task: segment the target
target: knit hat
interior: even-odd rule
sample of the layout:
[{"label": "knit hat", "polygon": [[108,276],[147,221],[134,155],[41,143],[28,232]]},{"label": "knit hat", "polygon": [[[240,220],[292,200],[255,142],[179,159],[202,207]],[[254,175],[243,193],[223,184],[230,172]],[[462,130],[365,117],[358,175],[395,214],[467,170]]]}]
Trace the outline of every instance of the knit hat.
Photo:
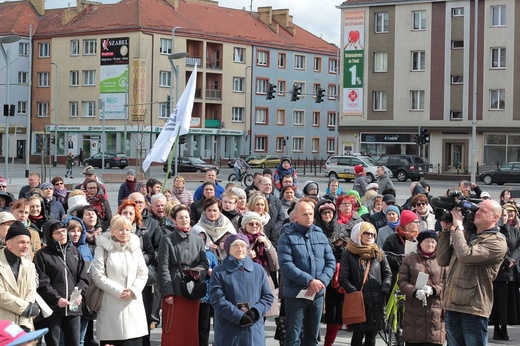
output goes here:
[{"label": "knit hat", "polygon": [[355,166],[354,167],[354,171],[356,175],[359,175],[363,173],[364,171],[364,169],[362,165],[357,165]]},{"label": "knit hat", "polygon": [[67,214],[68,213],[69,214],[78,209],[85,206],[88,206],[89,204],[87,201],[85,196],[81,195],[75,195],[67,200],[68,206]]},{"label": "knit hat", "polygon": [[272,176],[273,174],[272,170],[269,168],[265,168],[263,171],[262,175],[263,173],[263,175],[268,174]]},{"label": "knit hat", "polygon": [[249,249],[250,244],[248,239],[247,236],[241,233],[237,233],[239,234],[232,234],[227,237],[224,242],[224,251],[229,254],[229,250],[232,244],[238,241],[244,242]]},{"label": "knit hat", "polygon": [[396,201],[395,196],[394,196],[391,194],[385,194],[383,197],[383,202],[385,202],[387,204],[391,203],[395,203]]},{"label": "knit hat", "polygon": [[8,212],[2,211],[4,212],[0,212],[0,224],[2,224],[6,222],[12,221],[16,221],[16,218],[9,212]]},{"label": "knit hat", "polygon": [[388,214],[388,212],[392,211],[396,213],[398,217],[399,218],[401,214],[400,210],[397,206],[391,205],[387,207],[384,213],[386,214],[384,215]]},{"label": "knit hat", "polygon": [[131,175],[135,176],[136,174],[134,169],[128,169],[126,173],[127,175]]},{"label": "knit hat", "polygon": [[412,222],[412,221],[419,220],[418,216],[413,212],[409,210],[404,210],[401,212],[400,221],[400,225],[404,227],[405,226]]},{"label": "knit hat", "polygon": [[373,189],[377,190],[379,189],[379,185],[376,183],[372,183],[368,184],[365,190],[366,191],[372,190]]},{"label": "knit hat", "polygon": [[330,210],[334,212],[335,212],[336,208],[333,202],[332,201],[330,202],[325,202],[320,205],[319,204],[318,211],[319,213],[323,212],[325,210]]},{"label": "knit hat", "polygon": [[350,239],[357,245],[361,245],[361,235],[367,231],[372,230],[376,235],[373,239],[372,237],[372,242],[375,242],[376,236],[377,238],[377,233],[374,226],[369,222],[362,222],[358,223],[352,228],[351,237]]},{"label": "knit hat", "polygon": [[85,168],[83,172],[84,175],[93,175],[95,174],[95,170],[92,166],[89,166],[85,167]]},{"label": "knit hat", "polygon": [[428,238],[434,238],[436,241],[438,238],[438,233],[432,230],[426,230],[419,233],[417,237],[417,241],[419,244],[424,240]]},{"label": "knit hat", "polygon": [[282,157],[281,161],[279,162],[282,164],[286,161],[288,161],[290,165],[291,163],[291,159],[288,157]]},{"label": "knit hat", "polygon": [[255,219],[258,220],[262,225],[262,219],[260,215],[258,213],[250,211],[246,211],[242,217],[241,225],[244,229],[245,227],[245,225],[250,221]]},{"label": "knit hat", "polygon": [[12,346],[21,345],[26,343],[40,338],[48,332],[48,328],[45,328],[30,332],[25,332],[20,326],[16,324],[6,320],[2,320],[0,323],[0,345]]},{"label": "knit hat", "polygon": [[44,182],[46,183],[41,184],[40,189],[43,190],[44,190],[48,188],[52,188],[54,191],[54,187],[53,184],[49,182]]},{"label": "knit hat", "polygon": [[31,234],[27,228],[25,227],[23,223],[19,221],[15,221],[9,228],[6,235],[5,239],[6,241],[17,236],[21,235],[25,235],[31,238]]},{"label": "knit hat", "polygon": [[303,190],[303,194],[307,196],[308,195],[310,190],[314,189],[319,190],[318,185],[317,183],[313,181],[309,181],[304,184]]}]

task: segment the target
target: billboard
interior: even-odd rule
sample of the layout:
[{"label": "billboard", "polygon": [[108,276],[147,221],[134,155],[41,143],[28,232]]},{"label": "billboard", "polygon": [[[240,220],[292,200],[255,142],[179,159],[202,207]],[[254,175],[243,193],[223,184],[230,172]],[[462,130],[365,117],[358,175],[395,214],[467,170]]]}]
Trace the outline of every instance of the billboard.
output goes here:
[{"label": "billboard", "polygon": [[362,11],[344,12],[343,53],[343,115],[363,115],[364,58],[365,32],[364,28],[365,24],[365,13]]}]

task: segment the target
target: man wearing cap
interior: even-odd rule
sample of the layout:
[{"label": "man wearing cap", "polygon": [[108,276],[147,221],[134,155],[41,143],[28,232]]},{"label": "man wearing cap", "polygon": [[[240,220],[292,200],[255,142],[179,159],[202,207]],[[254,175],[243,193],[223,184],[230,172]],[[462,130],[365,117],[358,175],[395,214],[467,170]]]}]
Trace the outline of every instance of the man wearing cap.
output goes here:
[{"label": "man wearing cap", "polygon": [[275,186],[278,191],[281,191],[282,187],[283,187],[282,182],[283,177],[288,175],[293,178],[293,186],[298,187],[298,179],[296,171],[291,165],[291,159],[288,157],[282,157],[281,161],[277,164],[276,169],[274,173],[274,180]]},{"label": "man wearing cap", "polygon": [[[225,189],[220,185],[218,184],[218,180],[217,173],[216,169],[211,168],[207,170],[205,178],[205,182],[210,182],[214,184],[215,184],[215,196],[220,199],[221,194],[223,193]],[[194,201],[202,200],[203,196],[203,187],[201,184],[195,191],[193,195],[194,195]]]},{"label": "man wearing cap", "polygon": [[392,190],[396,191],[395,187],[393,183],[388,175],[385,171],[384,167],[382,166],[378,166],[376,170],[377,177],[377,181],[379,188],[378,193],[383,195],[383,191],[388,190]]},{"label": "man wearing cap", "polygon": [[0,320],[0,345],[11,346],[28,346],[33,345],[33,342],[39,339],[48,332],[48,328],[39,329],[39,330],[31,332],[27,332],[18,325],[5,320]]},{"label": "man wearing cap", "polygon": [[85,167],[83,174],[85,178],[83,183],[81,183],[76,186],[75,189],[79,189],[83,191],[84,192],[86,192],[86,187],[84,186],[84,182],[88,180],[89,179],[94,179],[98,182],[101,187],[98,192],[98,194],[102,194],[103,195],[105,200],[108,200],[108,196],[106,187],[97,176],[95,170],[92,166],[88,165],[90,166]]},{"label": "man wearing cap", "polygon": [[31,189],[40,187],[40,174],[37,172],[33,172],[29,173],[28,181],[28,185],[22,187],[19,192],[19,197],[17,198],[28,198],[29,193]]},{"label": "man wearing cap", "polygon": [[137,182],[135,177],[135,173],[136,174],[134,169],[128,169],[126,173],[126,180],[120,186],[118,194],[118,206],[120,206],[125,198],[127,198],[130,194],[134,192],[138,192],[137,186]]},{"label": "man wearing cap", "polygon": [[[323,308],[325,288],[332,279],[336,266],[336,262],[327,238],[321,229],[314,224],[314,205],[306,201],[301,201],[296,204],[293,214],[295,222],[285,225],[278,242],[279,263],[284,283],[283,294],[286,300],[285,308],[286,318],[286,332],[285,345],[300,345],[300,333],[304,330],[302,345],[318,345],[318,336]],[[296,297],[300,294],[303,294],[310,299]]]},{"label": "man wearing cap", "polygon": [[54,196],[54,188],[53,184],[49,182],[44,182],[40,188],[42,192],[42,195],[44,202],[45,215],[49,215],[49,219],[53,219],[62,220],[63,216],[65,215],[65,211],[62,204],[58,202]]},{"label": "man wearing cap", "polygon": [[500,232],[497,223],[502,216],[502,209],[499,203],[493,200],[487,200],[480,203],[479,208],[475,213],[472,229],[467,229],[463,222],[463,216],[459,210],[452,210],[451,214],[453,218],[452,222],[441,221],[442,230],[440,234],[437,249],[437,260],[440,266],[450,266],[441,296],[446,313],[446,326],[447,338],[449,346],[465,345],[478,346],[487,344],[488,319],[491,313],[494,298],[493,293],[493,284],[507,251],[506,239]]},{"label": "man wearing cap", "polygon": [[353,184],[353,190],[357,191],[358,192],[360,197],[364,196],[368,183],[366,177],[366,173],[362,165],[357,165],[355,166],[354,167],[354,171],[356,175],[356,177]]},{"label": "man wearing cap", "polygon": [[5,247],[6,245],[6,238],[7,232],[10,227],[16,220],[14,216],[11,213],[3,211],[4,212],[0,212],[0,249]]},{"label": "man wearing cap", "polygon": [[[36,297],[37,279],[35,267],[33,263],[26,258],[30,248],[31,235],[27,228],[19,221],[14,221],[7,231],[6,239],[6,247],[0,250],[0,320],[7,320],[20,325],[27,331],[34,330],[33,322],[33,318],[39,315],[39,308],[35,301]],[[9,218],[2,215],[4,219]]]},{"label": "man wearing cap", "polygon": [[480,195],[480,197],[482,200],[486,200],[491,199],[491,197],[489,193],[490,192],[485,191],[482,191]]},{"label": "man wearing cap", "polygon": [[383,227],[387,224],[386,218],[386,214],[385,212],[387,207],[391,205],[395,205],[396,200],[394,195],[389,194],[387,194],[383,196],[382,205],[382,210],[379,212],[375,213],[370,216],[368,221],[374,225],[374,226],[377,230]]}]

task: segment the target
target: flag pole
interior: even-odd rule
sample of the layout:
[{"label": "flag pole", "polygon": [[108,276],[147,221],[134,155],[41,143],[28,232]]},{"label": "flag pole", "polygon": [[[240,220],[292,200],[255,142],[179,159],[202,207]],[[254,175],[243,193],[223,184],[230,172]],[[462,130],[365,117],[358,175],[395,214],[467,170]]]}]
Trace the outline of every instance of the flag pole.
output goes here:
[{"label": "flag pole", "polygon": [[174,143],[172,153],[173,151],[173,155],[170,155],[170,157],[168,161],[167,170],[165,178],[163,185],[162,183],[161,193],[164,191],[165,187],[171,172],[171,165],[174,157],[177,152],[178,142],[179,142],[180,132],[181,128],[179,127],[176,134],[175,141]]}]

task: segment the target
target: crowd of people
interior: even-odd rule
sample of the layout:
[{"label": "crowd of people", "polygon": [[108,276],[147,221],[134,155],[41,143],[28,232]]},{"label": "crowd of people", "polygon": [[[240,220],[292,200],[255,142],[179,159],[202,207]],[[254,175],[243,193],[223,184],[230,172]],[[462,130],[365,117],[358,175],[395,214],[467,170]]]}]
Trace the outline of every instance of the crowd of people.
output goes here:
[{"label": "crowd of people", "polygon": [[[162,325],[161,345],[208,345],[212,327],[215,346],[265,344],[265,318],[277,316],[277,338],[281,345],[317,345],[320,339],[331,346],[342,327],[352,331],[351,346],[375,345],[378,332],[384,328],[386,303],[396,289],[406,296],[403,337],[407,345],[486,345],[488,320],[494,327],[493,339],[510,340],[506,326],[520,324],[520,244],[518,207],[508,190],[503,191],[498,202],[474,183],[461,182],[454,190],[478,204],[470,220],[458,207],[446,212],[450,217],[436,220],[427,182],[412,182],[408,200],[401,206],[396,203],[396,190],[383,168],[378,168],[378,182],[367,183],[363,166],[355,166],[356,177],[351,190],[341,186],[338,180],[331,178],[322,196],[318,182],[310,180],[300,182],[289,157],[283,157],[274,172],[269,169],[254,174],[253,185],[243,190],[237,180],[220,186],[216,170],[208,170],[204,181],[194,192],[188,191],[183,176],[175,176],[169,188],[153,177],[145,182],[137,181],[135,171],[130,168],[118,191],[117,206],[110,206],[107,189],[90,165],[83,170],[84,181],[68,192],[63,178],[56,176],[49,182],[41,182],[38,172],[29,173],[28,185],[10,192],[6,179],[0,178],[0,318],[16,324],[23,330],[19,335],[44,337],[46,345],[150,345],[150,330]],[[366,321],[345,326],[343,316],[345,294],[362,291]],[[93,312],[86,301],[86,291],[94,286],[102,291],[100,308]],[[326,323],[326,335],[320,335],[320,323]],[[237,160],[236,171],[246,167],[243,162]]]}]

